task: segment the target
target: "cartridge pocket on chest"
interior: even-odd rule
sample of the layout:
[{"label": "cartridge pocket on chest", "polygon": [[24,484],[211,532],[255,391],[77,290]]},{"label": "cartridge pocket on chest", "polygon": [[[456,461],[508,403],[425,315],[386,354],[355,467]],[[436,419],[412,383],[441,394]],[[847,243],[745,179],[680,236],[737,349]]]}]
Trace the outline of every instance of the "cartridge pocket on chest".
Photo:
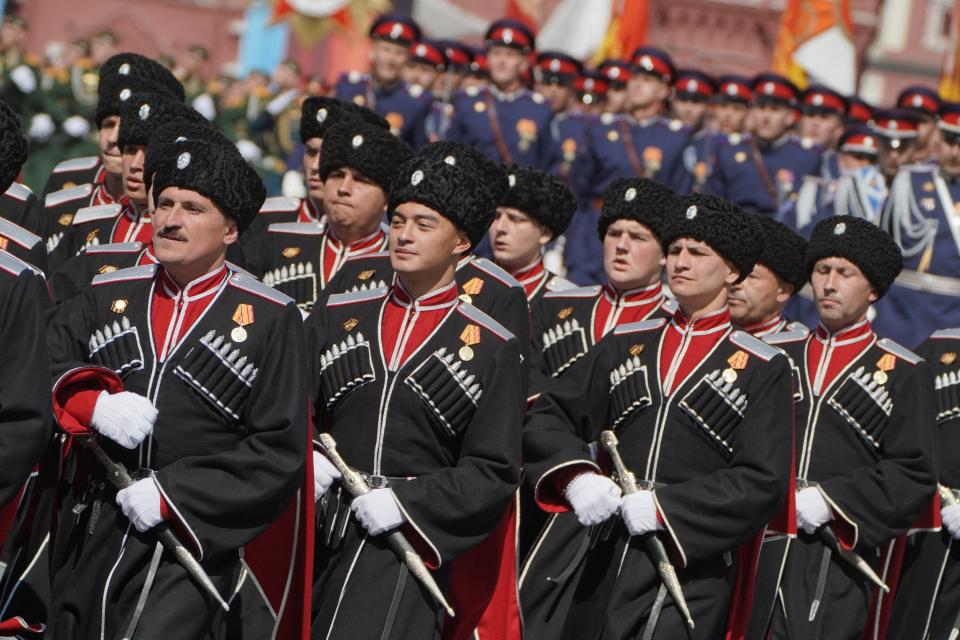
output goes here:
[{"label": "cartridge pocket on chest", "polygon": [[414,391],[434,414],[443,433],[448,436],[456,436],[468,425],[475,412],[482,394],[482,388],[475,375],[468,372],[463,362],[445,348],[441,348],[430,355],[405,380],[406,385]]},{"label": "cartridge pocket on chest", "polygon": [[94,333],[89,340],[89,357],[91,362],[112,370],[122,378],[133,372],[144,368],[144,356],[137,327],[132,325],[124,315],[120,320],[109,323]]},{"label": "cartridge pocket on chest", "polygon": [[611,371],[609,378],[610,382],[610,396],[611,428],[615,429],[637,412],[650,405],[652,401],[647,367],[641,363],[639,357],[633,356]]},{"label": "cartridge pocket on chest", "polygon": [[224,337],[211,330],[192,347],[175,369],[175,374],[210,403],[220,412],[233,421],[239,421],[244,404],[258,375],[257,367]]},{"label": "cartridge pocket on chest", "polygon": [[679,404],[680,409],[693,419],[710,441],[728,455],[733,454],[732,437],[737,426],[741,422],[748,403],[748,397],[735,386],[736,374],[732,368],[722,371],[718,369],[711,372],[702,378],[684,397]]},{"label": "cartridge pocket on chest", "polygon": [[327,408],[331,409],[353,391],[375,380],[375,375],[370,344],[360,332],[355,337],[351,335],[344,340],[331,346],[321,356],[320,382]]},{"label": "cartridge pocket on chest", "polygon": [[839,413],[863,440],[874,449],[879,449],[881,437],[887,426],[893,407],[893,402],[885,385],[877,381],[875,374],[861,366],[846,378],[828,401],[828,405]]}]

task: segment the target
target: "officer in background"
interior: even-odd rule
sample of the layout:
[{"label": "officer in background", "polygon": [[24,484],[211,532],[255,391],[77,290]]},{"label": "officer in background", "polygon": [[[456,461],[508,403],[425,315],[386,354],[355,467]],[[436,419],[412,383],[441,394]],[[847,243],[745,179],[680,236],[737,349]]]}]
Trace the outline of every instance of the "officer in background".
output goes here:
[{"label": "officer in background", "polygon": [[820,174],[827,178],[837,178],[840,172],[837,162],[836,146],[840,136],[843,132],[845,117],[848,106],[846,98],[829,88],[813,84],[803,93],[799,131],[802,138],[820,146],[824,150]]},{"label": "officer in background", "polygon": [[938,93],[934,90],[924,86],[912,85],[902,90],[896,100],[896,108],[907,110],[915,114],[918,119],[918,128],[917,143],[913,155],[913,162],[935,162],[938,146],[936,119],[942,101]]},{"label": "officer in background", "polygon": [[528,69],[528,57],[535,49],[534,35],[525,25],[511,20],[501,19],[492,23],[485,34],[486,53],[490,76],[490,83],[483,89],[468,88],[455,99],[454,113],[447,139],[469,145],[504,164],[513,163],[545,169],[550,167],[554,151],[550,128],[553,111],[543,96],[525,88],[521,80],[523,72]]},{"label": "officer in background", "polygon": [[432,99],[429,90],[403,81],[402,73],[410,58],[410,48],[421,41],[421,29],[412,18],[397,14],[386,14],[377,18],[370,27],[369,36],[371,40],[370,59],[370,71],[367,75],[354,70],[341,76],[335,87],[335,96],[375,110],[386,118],[393,132],[414,148],[418,148],[426,142],[425,121],[429,112]]},{"label": "officer in background", "polygon": [[795,85],[786,78],[770,73],[757,75],[752,84],[753,100],[750,111],[751,133],[746,135],[732,134],[719,144],[716,163],[705,187],[705,191],[730,199],[745,208],[772,215],[799,187],[803,176],[817,173],[820,169],[821,153],[818,147],[809,141],[802,141],[789,132],[795,123],[799,92]]}]

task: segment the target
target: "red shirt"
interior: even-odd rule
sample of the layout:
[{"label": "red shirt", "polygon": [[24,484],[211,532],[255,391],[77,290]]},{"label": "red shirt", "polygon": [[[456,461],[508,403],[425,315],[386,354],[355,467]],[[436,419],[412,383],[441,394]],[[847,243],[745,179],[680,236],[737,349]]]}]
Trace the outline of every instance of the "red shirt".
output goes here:
[{"label": "red shirt", "polygon": [[542,258],[538,258],[533,264],[511,275],[523,286],[528,301],[533,297],[541,285],[547,278],[550,274],[545,268],[543,264]]},{"label": "red shirt", "polygon": [[779,314],[778,314],[770,320],[741,328],[741,329],[755,337],[760,338],[781,331],[786,324],[786,320]]},{"label": "red shirt", "polygon": [[593,319],[593,332],[594,342],[598,342],[604,336],[618,326],[644,320],[664,302],[662,286],[659,282],[650,286],[633,289],[621,292],[609,283],[605,285],[595,308]]},{"label": "red shirt", "polygon": [[686,378],[731,331],[729,308],[725,305],[720,309],[693,320],[687,319],[681,308],[677,310],[665,331],[660,357],[659,367],[662,386],[665,394],[670,394],[681,385]]},{"label": "red shirt", "polygon": [[95,206],[111,204],[127,204],[128,200],[124,194],[118,198],[114,198],[107,190],[105,185],[106,173],[105,168],[101,165],[93,181],[95,188],[91,198],[91,206]]},{"label": "red shirt", "polygon": [[382,229],[378,227],[373,234],[349,244],[344,244],[335,237],[332,230],[328,229],[323,238],[323,250],[321,256],[321,268],[324,278],[324,282],[328,282],[349,258],[381,251],[386,247],[387,239]]},{"label": "red shirt", "polygon": [[319,222],[321,217],[321,213],[314,203],[311,197],[307,197],[302,200],[298,213],[297,222]]},{"label": "red shirt", "polygon": [[868,321],[865,319],[832,335],[823,325],[818,326],[814,336],[809,342],[807,354],[807,369],[814,395],[819,396],[847,366],[873,344],[875,336]]},{"label": "red shirt", "polygon": [[391,371],[398,370],[427,339],[457,305],[459,292],[455,280],[442,288],[415,299],[403,287],[398,279],[391,289],[382,317],[380,340],[385,358]]},{"label": "red shirt", "polygon": [[153,229],[151,215],[145,210],[140,214],[132,203],[127,202],[115,226],[109,242],[114,243],[139,242],[147,243],[151,242]]}]

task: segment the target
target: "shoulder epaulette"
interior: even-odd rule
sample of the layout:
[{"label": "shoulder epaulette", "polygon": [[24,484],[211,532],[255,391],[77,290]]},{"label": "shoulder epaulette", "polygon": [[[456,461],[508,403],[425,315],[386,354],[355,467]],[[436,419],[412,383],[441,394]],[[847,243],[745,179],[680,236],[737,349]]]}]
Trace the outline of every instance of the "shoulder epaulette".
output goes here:
[{"label": "shoulder epaulette", "polygon": [[577,288],[576,284],[558,275],[554,275],[547,283],[546,288],[551,292],[558,292],[569,291]]},{"label": "shoulder epaulette", "polygon": [[500,323],[485,313],[470,304],[464,303],[457,306],[458,311],[472,321],[483,326],[500,337],[504,340],[509,340],[516,337]]},{"label": "shoulder epaulette", "polygon": [[809,336],[810,332],[805,326],[800,330],[793,330],[789,329],[767,335],[762,338],[763,342],[770,345],[776,345],[797,342],[804,340]]},{"label": "shoulder epaulette", "polygon": [[99,162],[99,156],[87,156],[63,161],[57,164],[51,173],[60,173],[72,171],[92,170]]},{"label": "shoulder epaulette", "polygon": [[4,236],[27,249],[31,249],[38,243],[42,241],[41,237],[34,234],[20,226],[0,217],[0,235]]},{"label": "shoulder epaulette", "polygon": [[960,328],[949,328],[935,331],[929,338],[936,339],[960,339]]},{"label": "shoulder epaulette", "polygon": [[326,306],[338,306],[342,305],[368,301],[382,298],[388,294],[389,287],[381,287],[379,288],[364,290],[360,290],[353,292],[334,294],[328,298]]},{"label": "shoulder epaulette", "polygon": [[619,326],[614,329],[614,335],[625,335],[634,333],[651,331],[662,327],[667,322],[665,318],[659,318],[655,319],[650,319],[627,324]]},{"label": "shoulder epaulette", "polygon": [[81,208],[76,211],[72,222],[73,226],[100,220],[112,219],[118,217],[123,210],[123,206],[119,204],[108,204]]},{"label": "shoulder epaulette", "polygon": [[678,303],[674,299],[670,298],[665,298],[661,306],[663,310],[672,315],[677,311],[679,307]]},{"label": "shoulder epaulette", "polygon": [[295,302],[292,298],[248,275],[243,273],[235,273],[228,281],[230,285],[262,298],[283,306]]},{"label": "shoulder epaulette", "polygon": [[876,342],[877,346],[891,354],[912,364],[916,364],[923,360],[920,356],[892,340],[886,338],[882,338]]},{"label": "shoulder epaulette", "polygon": [[47,195],[44,202],[44,207],[53,207],[70,201],[88,197],[93,193],[93,185],[89,183],[60,190]]},{"label": "shoulder epaulette", "polygon": [[15,276],[19,276],[23,272],[28,270],[32,272],[36,275],[43,276],[42,271],[4,250],[0,250],[0,268]]},{"label": "shoulder epaulette", "polygon": [[135,280],[148,279],[153,277],[157,269],[157,264],[148,264],[122,269],[112,272],[97,275],[91,280],[91,285],[94,286],[116,282]]},{"label": "shoulder epaulette", "polygon": [[472,265],[491,276],[499,280],[504,284],[510,287],[522,287],[522,285],[506,271],[491,261],[485,258],[475,258],[471,263]]},{"label": "shoulder epaulette", "polygon": [[143,247],[142,242],[127,242],[123,243],[112,243],[101,245],[89,245],[81,251],[86,255],[110,254],[125,253],[135,253],[141,251]]},{"label": "shoulder epaulette", "polygon": [[18,182],[13,182],[4,194],[21,201],[26,201],[34,193],[31,189],[25,185]]},{"label": "shoulder epaulette", "polygon": [[302,235],[321,235],[325,232],[322,226],[316,223],[310,222],[290,222],[286,223],[274,223],[269,225],[267,229],[268,233],[276,233]]},{"label": "shoulder epaulette", "polygon": [[932,173],[936,171],[936,165],[930,163],[918,162],[900,166],[899,171],[906,171],[913,173],[927,172]]},{"label": "shoulder epaulette", "polygon": [[786,325],[785,330],[791,332],[795,331],[802,332],[806,335],[809,335],[810,330],[807,326],[800,322],[796,321],[792,321]]},{"label": "shoulder epaulette", "polygon": [[301,204],[300,198],[275,196],[267,198],[264,202],[259,211],[260,214],[269,213],[289,212],[297,210]]},{"label": "shoulder epaulette", "polygon": [[551,291],[545,294],[544,299],[548,298],[552,299],[559,298],[586,298],[593,297],[599,294],[602,288],[599,284],[587,287],[579,287],[558,291]]},{"label": "shoulder epaulette", "polygon": [[730,340],[733,344],[747,351],[765,361],[770,361],[774,356],[784,353],[779,349],[766,343],[748,333],[739,330],[731,333]]}]

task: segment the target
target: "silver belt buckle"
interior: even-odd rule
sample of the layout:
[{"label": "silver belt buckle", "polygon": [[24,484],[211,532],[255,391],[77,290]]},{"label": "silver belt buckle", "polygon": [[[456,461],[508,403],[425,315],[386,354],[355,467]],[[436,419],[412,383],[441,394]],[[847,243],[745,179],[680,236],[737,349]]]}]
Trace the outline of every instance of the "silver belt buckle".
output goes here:
[{"label": "silver belt buckle", "polygon": [[366,480],[368,484],[371,489],[377,489],[386,488],[388,484],[387,478],[382,475],[367,474]]}]

